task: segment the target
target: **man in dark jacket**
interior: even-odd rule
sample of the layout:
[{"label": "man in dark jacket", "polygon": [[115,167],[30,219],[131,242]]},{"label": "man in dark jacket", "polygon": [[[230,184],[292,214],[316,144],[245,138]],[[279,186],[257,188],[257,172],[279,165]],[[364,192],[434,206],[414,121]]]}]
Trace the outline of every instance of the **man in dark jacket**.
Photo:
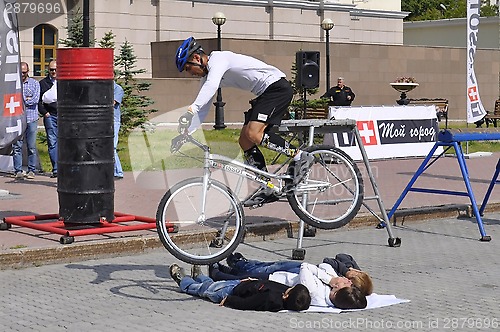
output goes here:
[{"label": "man in dark jacket", "polygon": [[277,312],[281,310],[290,310],[297,311],[306,310],[310,306],[311,298],[308,289],[304,286],[300,284],[291,287],[272,281],[249,278],[242,280],[231,280],[214,282],[211,278],[202,274],[199,267],[194,267],[190,276],[186,276],[183,269],[176,264],[172,264],[170,268],[170,274],[179,286],[181,291],[185,293],[203,298],[207,298],[213,302],[228,307],[241,310],[248,310]]},{"label": "man in dark jacket", "polygon": [[40,99],[38,107],[39,112],[42,116],[47,137],[48,152],[52,166],[52,177],[57,177],[57,141],[58,137],[57,116],[57,101],[54,101],[52,97],[48,103],[47,98],[43,98],[44,94],[51,89],[56,82],[57,72],[57,65],[55,60],[49,62],[49,72],[47,76],[39,82],[40,84]]},{"label": "man in dark jacket", "polygon": [[350,106],[355,97],[355,95],[351,88],[347,86],[345,86],[344,82],[344,78],[339,77],[337,82],[338,82],[337,86],[333,87],[320,98],[327,98],[330,100],[329,105],[334,106]]}]

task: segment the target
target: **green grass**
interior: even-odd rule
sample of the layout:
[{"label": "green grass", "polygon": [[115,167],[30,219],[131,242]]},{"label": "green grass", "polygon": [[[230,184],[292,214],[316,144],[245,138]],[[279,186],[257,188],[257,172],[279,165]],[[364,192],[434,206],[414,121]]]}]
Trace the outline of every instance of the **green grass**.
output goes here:
[{"label": "green grass", "polygon": [[[191,144],[184,145],[180,153],[173,154],[169,152],[171,140],[177,135],[176,129],[157,128],[154,132],[133,131],[129,135],[120,137],[118,147],[118,152],[124,171],[160,170],[198,167],[202,166],[201,158],[203,157],[202,151]],[[211,148],[212,153],[220,154],[237,160],[242,161],[242,153],[238,144],[240,129],[226,129],[220,130],[199,130],[194,133],[194,137],[202,142],[207,143]],[[468,145],[468,152],[472,153],[477,151],[500,152],[500,142],[494,141],[471,141]],[[44,131],[38,133],[38,150],[43,170],[48,173],[51,169]],[[270,164],[276,155],[273,151],[262,148],[267,163]],[[453,129],[460,128],[466,128],[465,122],[449,122],[448,127]],[[277,162],[282,163],[286,158],[282,157]],[[444,129],[444,120],[439,125]],[[315,142],[320,143],[320,139],[315,139]],[[468,128],[475,128],[474,124]]]},{"label": "green grass", "polygon": [[[171,140],[178,135],[177,131],[173,129],[157,128],[154,132],[138,131],[134,131],[125,136],[119,137],[118,152],[124,171],[131,171],[176,169],[198,167],[202,167],[202,162],[203,154],[202,150],[191,144],[185,144],[179,153],[172,154],[170,151]],[[210,146],[212,153],[220,154],[230,158],[242,161],[242,153],[238,143],[240,129],[226,129],[220,130],[198,130],[193,135],[197,140]],[[46,142],[46,137],[44,132],[39,132],[37,145],[42,167],[45,172],[49,172],[51,168],[50,160],[48,154]],[[269,165],[277,154],[266,149],[261,149]],[[282,162],[286,159],[282,157],[277,162]]]},{"label": "green grass", "polygon": [[[462,143],[462,148],[464,152],[472,153],[481,151],[482,152],[500,152],[500,141],[470,141]],[[455,121],[451,122],[448,122],[448,129],[474,129],[477,127],[473,124],[468,124],[464,121]],[[445,121],[441,121],[439,124],[441,130],[445,128]],[[454,153],[454,149],[450,149],[450,153]],[[468,146],[467,152],[466,149],[467,144]]]},{"label": "green grass", "polygon": [[[202,162],[203,154],[202,150],[191,144],[185,144],[179,153],[172,154],[169,150],[171,141],[178,133],[172,129],[160,129],[150,133],[135,131],[121,141],[118,148],[120,157],[125,170],[159,170],[198,167],[202,167]],[[199,141],[210,146],[212,153],[219,154],[236,160],[243,161],[242,152],[238,144],[240,129],[224,129],[222,130],[198,130],[192,135]],[[262,149],[268,165],[277,154],[266,149]],[[286,158],[280,158],[279,161],[284,161]]]}]

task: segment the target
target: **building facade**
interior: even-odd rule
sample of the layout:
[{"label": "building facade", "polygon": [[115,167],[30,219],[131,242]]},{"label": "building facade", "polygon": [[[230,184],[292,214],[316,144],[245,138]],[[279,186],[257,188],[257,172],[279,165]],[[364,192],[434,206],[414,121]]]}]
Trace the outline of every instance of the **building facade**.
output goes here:
[{"label": "building facade", "polygon": [[[331,33],[331,41],[344,42],[390,44],[403,44],[403,19],[407,14],[400,11],[400,0],[324,0],[316,1],[294,0],[137,0],[90,0],[90,24],[92,32],[91,39],[99,40],[110,30],[116,35],[115,40],[117,48],[126,40],[132,44],[138,60],[137,67],[146,69],[145,77],[151,77],[151,42],[181,40],[193,35],[199,38],[213,38],[216,34],[216,27],[212,22],[212,17],[215,12],[223,12],[227,19],[222,28],[224,38],[255,39],[287,41],[293,40],[314,41],[324,41],[324,32],[319,25],[325,17],[334,20],[335,26]],[[56,50],[60,45],[57,40],[67,38],[67,31],[71,18],[82,14],[83,0],[46,0],[35,8],[20,6],[18,15],[20,26],[21,55],[30,65],[35,76],[44,75],[48,62],[57,56]]]},{"label": "building facade", "polygon": [[[455,47],[467,47],[467,25],[466,18],[454,18],[441,20],[427,21],[404,22],[403,26],[404,36],[404,45],[432,46]],[[500,17],[480,17],[477,45],[478,48],[495,49],[500,49]]]},{"label": "building facade", "polygon": [[[333,83],[337,76],[343,76],[356,93],[355,105],[393,105],[400,95],[388,85],[399,76],[413,75],[421,85],[408,95],[412,98],[446,98],[450,100],[450,119],[465,119],[465,69],[466,51],[463,45],[435,44],[428,41],[438,37],[438,30],[418,28],[413,38],[425,40],[406,44],[411,25],[403,22],[408,13],[401,12],[401,0],[252,0],[90,0],[90,22],[92,33],[91,39],[99,40],[109,31],[114,32],[116,48],[126,40],[132,44],[138,60],[137,67],[147,69],[143,78],[154,82],[148,94],[156,101],[154,107],[162,113],[184,108],[195,96],[198,80],[179,74],[174,67],[173,54],[180,41],[192,35],[200,40],[207,51],[216,49],[217,28],[212,22],[212,16],[217,12],[223,12],[227,19],[222,27],[222,48],[253,55],[280,68],[290,77],[296,50],[312,50],[321,52],[320,76],[320,95],[325,87],[325,34],[320,25],[323,19],[331,18],[336,26],[330,31],[331,73]],[[43,14],[39,8],[32,13],[29,9],[19,13],[21,52],[22,60],[28,62],[36,76],[44,76],[49,61],[57,56],[58,40],[66,38],[70,19],[80,13],[84,0],[45,0]],[[481,44],[484,38],[480,37],[476,62],[476,72],[484,105],[489,111],[500,94],[500,48]],[[241,121],[241,112],[249,107],[247,101],[252,96],[240,91],[224,89],[226,120],[230,122]],[[451,36],[444,39],[464,43],[466,39]],[[493,19],[492,30],[498,31],[499,22]],[[480,34],[487,35],[490,29],[486,28]],[[455,26],[465,29],[460,22]],[[48,12],[48,3],[53,11]]]}]

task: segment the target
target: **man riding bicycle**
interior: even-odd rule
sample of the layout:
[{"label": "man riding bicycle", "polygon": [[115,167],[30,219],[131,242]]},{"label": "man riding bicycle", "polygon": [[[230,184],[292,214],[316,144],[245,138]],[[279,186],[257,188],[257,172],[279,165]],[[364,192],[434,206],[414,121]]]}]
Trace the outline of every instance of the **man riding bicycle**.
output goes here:
[{"label": "man riding bicycle", "polygon": [[[207,115],[213,98],[219,87],[234,87],[254,93],[257,97],[250,101],[251,106],[249,110],[245,112],[244,124],[239,137],[239,144],[243,151],[246,163],[267,172],[264,156],[257,146],[262,146],[293,158],[295,164],[293,178],[293,185],[299,183],[314,161],[314,156],[295,147],[280,136],[270,131],[271,127],[280,124],[292,99],[293,90],[284,73],[277,68],[252,57],[227,51],[213,51],[208,56],[193,37],[188,37],[176,51],[176,65],[179,72],[186,71],[192,75],[201,77],[201,86],[195,101],[188,107],[188,111],[180,117],[178,129],[180,133],[187,131],[192,132],[199,127]],[[263,188],[244,205],[254,205],[274,201],[278,199],[271,188]]]}]

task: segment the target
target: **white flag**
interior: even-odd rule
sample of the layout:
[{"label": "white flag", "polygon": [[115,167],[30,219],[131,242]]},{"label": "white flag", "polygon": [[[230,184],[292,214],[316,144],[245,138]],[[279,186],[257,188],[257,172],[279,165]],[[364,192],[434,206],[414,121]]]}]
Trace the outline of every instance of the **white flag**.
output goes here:
[{"label": "white flag", "polygon": [[19,41],[18,34],[18,23],[14,0],[0,0],[0,34],[0,98],[3,110],[0,110],[0,154],[10,154],[13,142],[17,141],[25,131],[26,127],[26,118],[22,96],[22,81],[20,69]]},{"label": "white flag", "polygon": [[473,123],[481,119],[487,114],[483,106],[480,98],[478,84],[474,69],[474,61],[476,50],[476,46],[478,39],[480,16],[480,10],[481,0],[467,0],[467,123]]}]

